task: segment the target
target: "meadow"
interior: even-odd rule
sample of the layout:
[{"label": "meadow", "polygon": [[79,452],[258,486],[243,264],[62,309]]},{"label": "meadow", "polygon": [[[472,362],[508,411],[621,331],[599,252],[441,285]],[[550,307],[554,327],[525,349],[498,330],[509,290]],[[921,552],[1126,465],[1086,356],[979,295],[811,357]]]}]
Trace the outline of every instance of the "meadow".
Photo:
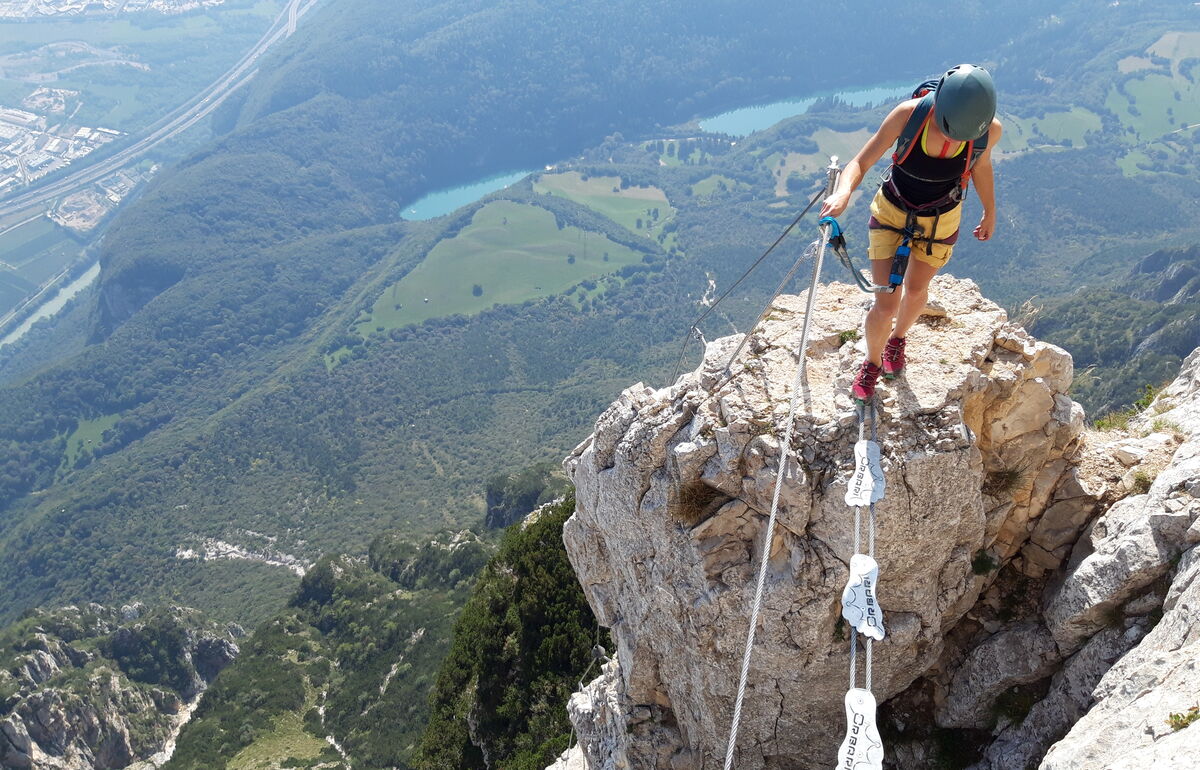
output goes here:
[{"label": "meadow", "polygon": [[0,315],[7,312],[68,266],[80,255],[81,244],[48,219],[40,217],[0,232]]},{"label": "meadow", "polygon": [[534,191],[543,194],[558,195],[590,208],[634,232],[649,235],[673,219],[676,212],[661,189],[653,186],[623,186],[619,176],[585,176],[576,171],[563,173],[543,175],[534,182]]},{"label": "meadow", "polygon": [[410,325],[434,318],[458,314],[471,315],[498,304],[514,304],[558,294],[580,283],[641,262],[642,254],[599,234],[570,226],[560,227],[552,213],[539,207],[507,201],[496,201],[479,208],[468,226],[453,237],[440,241],[419,264],[378,298],[371,311],[358,319],[353,327],[360,336]]}]

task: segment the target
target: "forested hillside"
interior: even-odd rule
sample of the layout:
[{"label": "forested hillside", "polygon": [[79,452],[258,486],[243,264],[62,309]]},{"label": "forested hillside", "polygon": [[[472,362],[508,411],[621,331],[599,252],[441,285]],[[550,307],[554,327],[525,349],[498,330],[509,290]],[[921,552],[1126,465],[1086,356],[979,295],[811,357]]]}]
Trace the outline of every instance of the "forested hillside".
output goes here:
[{"label": "forested hillside", "polygon": [[366,564],[344,556],[323,558],[305,577],[286,610],[254,632],[239,657],[208,692],[193,721],[184,728],[170,770],[288,761],[290,767],[479,768],[483,752],[504,767],[540,770],[566,747],[570,729],[561,706],[590,662],[592,645],[603,640],[572,573],[561,538],[562,524],[575,508],[571,497],[542,508],[536,517],[507,529],[497,551],[470,532],[452,533],[415,548],[399,533],[385,533],[372,543]]},{"label": "forested hillside", "polygon": [[[699,209],[678,224],[677,264],[669,264],[657,239],[625,235],[647,259],[585,304],[560,294],[471,316],[369,334],[365,344],[345,344],[361,315],[459,224],[397,222],[400,207],[425,190],[493,170],[560,160],[616,131],[645,132],[733,104],[819,87],[872,80],[890,58],[884,44],[897,28],[920,28],[917,15],[864,34],[864,54],[851,71],[833,61],[842,44],[836,36],[812,35],[800,46],[779,16],[795,10],[786,4],[720,5],[703,15],[680,3],[536,4],[366,2],[319,12],[219,119],[226,137],[160,178],[114,225],[102,247],[103,276],[87,313],[89,346],[70,359],[0,392],[0,434],[8,438],[0,468],[2,616],[54,600],[154,596],[189,599],[227,617],[254,618],[287,595],[291,574],[259,563],[176,559],[213,539],[255,552],[258,536],[303,563],[330,548],[361,547],[381,528],[405,523],[427,532],[480,516],[484,478],[558,456],[581,436],[591,415],[620,385],[656,372],[663,347],[689,313],[687,295],[702,284],[704,265],[731,268],[764,241],[788,214],[748,200],[722,209],[722,221]],[[1018,8],[981,6],[953,22],[961,35],[984,47],[1000,45],[1009,30],[1035,24]],[[585,232],[614,233],[597,213],[568,201],[543,204]],[[927,46],[913,76],[941,66],[956,42]]]},{"label": "forested hillside", "polygon": [[396,533],[384,533],[371,544],[369,561],[334,555],[324,558],[307,574],[285,610],[259,627],[243,647],[242,654],[211,688],[181,735],[169,768],[243,767],[249,762],[290,760],[289,767],[331,766],[350,756],[359,767],[405,767],[426,721],[426,697],[449,640],[452,621],[492,548],[471,532],[464,530],[415,547]]},{"label": "forested hillside", "polygon": [[116,609],[96,605],[30,612],[19,622],[0,630],[0,727],[5,741],[0,742],[0,768],[58,767],[125,767],[160,751],[175,736],[186,710],[239,651],[235,640],[244,633],[238,626],[220,627],[196,611],[177,607],[149,609],[137,603]]},{"label": "forested hillside", "polygon": [[1075,390],[1095,406],[1095,415],[1126,409],[1133,400],[1145,397],[1146,389],[1157,390],[1174,378],[1181,362],[1200,342],[1200,246],[1159,250],[1138,261],[1120,281],[1111,287],[1090,287],[1040,306],[1030,326],[1037,334],[1053,338],[1073,354],[1078,368]]}]

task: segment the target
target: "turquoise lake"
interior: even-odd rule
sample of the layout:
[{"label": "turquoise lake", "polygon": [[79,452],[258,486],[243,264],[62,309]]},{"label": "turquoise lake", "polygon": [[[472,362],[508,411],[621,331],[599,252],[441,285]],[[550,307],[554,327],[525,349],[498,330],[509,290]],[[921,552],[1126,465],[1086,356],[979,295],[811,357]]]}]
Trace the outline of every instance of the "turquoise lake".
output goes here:
[{"label": "turquoise lake", "polygon": [[[705,131],[741,136],[768,128],[782,120],[804,113],[821,97],[835,96],[853,106],[860,107],[887,101],[895,101],[911,92],[912,87],[910,83],[880,85],[834,92],[828,92],[806,97],[782,100],[766,104],[741,108],[699,120],[700,128]],[[505,188],[537,170],[526,170],[496,175],[473,183],[435,192],[421,198],[404,209],[403,218],[411,220],[426,220],[448,214],[463,206],[476,202],[488,194]]]},{"label": "turquoise lake", "polygon": [[432,193],[416,201],[404,210],[403,217],[410,220],[427,220],[450,213],[461,207],[475,202],[489,194],[507,187],[535,171],[530,170],[514,172],[493,176],[483,180],[457,187]]},{"label": "turquoise lake", "polygon": [[777,101],[767,104],[736,109],[710,118],[699,120],[699,127],[706,132],[723,133],[735,136],[743,136],[768,128],[785,119],[805,113],[819,98],[834,96],[855,107],[862,107],[883,102],[897,101],[911,93],[913,85],[909,83],[881,85],[836,92],[831,92],[800,98]]}]

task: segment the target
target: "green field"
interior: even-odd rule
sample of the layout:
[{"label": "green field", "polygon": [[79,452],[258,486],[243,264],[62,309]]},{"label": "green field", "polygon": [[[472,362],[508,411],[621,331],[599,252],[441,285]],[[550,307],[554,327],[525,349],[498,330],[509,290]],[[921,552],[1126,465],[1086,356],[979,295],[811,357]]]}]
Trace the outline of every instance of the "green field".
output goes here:
[{"label": "green field", "polygon": [[0,236],[0,261],[13,268],[21,277],[39,285],[60,272],[80,251],[79,243],[47,218],[41,217]]},{"label": "green field", "polygon": [[772,153],[763,160],[764,165],[770,170],[775,179],[775,193],[777,197],[783,197],[789,194],[787,188],[787,180],[794,175],[802,177],[820,172],[828,166],[831,156],[838,156],[842,165],[852,158],[873,134],[871,130],[839,131],[823,127],[813,132],[811,137],[816,143],[818,148],[815,153],[804,153],[790,152],[785,155],[778,153]]},{"label": "green field", "polygon": [[7,312],[72,263],[81,253],[82,246],[64,231],[45,217],[40,217],[0,234],[0,314]]},{"label": "green field", "polygon": [[[41,83],[34,79],[39,73],[45,77],[79,61],[100,60],[115,48],[130,60],[150,67],[147,72],[124,65],[87,66],[56,74],[52,87],[81,91],[82,106],[71,122],[130,131],[140,129],[186,101],[237,60],[258,38],[284,6],[283,0],[236,0],[229,4],[170,18],[151,14],[106,18],[38,21],[6,26],[19,30],[19,34],[0,38],[0,55],[34,54],[0,83],[0,102],[15,106]],[[40,56],[38,49],[48,44],[83,41],[105,53],[99,56],[75,55],[64,58],[48,51]]]},{"label": "green field", "polygon": [[1133,150],[1118,160],[1117,164],[1125,176],[1133,176],[1141,172],[1140,164],[1149,164],[1153,161],[1146,153],[1140,150]]},{"label": "green field", "polygon": [[539,207],[497,200],[482,207],[459,235],[439,242],[417,267],[383,293],[367,316],[356,322],[354,329],[360,335],[419,323],[428,319],[456,314],[475,314],[496,304],[514,304],[563,292],[578,283],[613,272],[623,266],[642,262],[642,254],[612,241],[602,235],[570,226],[559,229],[552,213]]},{"label": "green field", "polygon": [[19,34],[0,40],[0,55],[24,51],[52,43],[75,40],[83,40],[96,47],[156,45],[171,45],[183,39],[212,42],[212,35],[221,33],[233,22],[243,26],[247,19],[272,20],[285,5],[284,0],[258,0],[254,2],[235,2],[198,12],[172,17],[164,17],[151,14],[136,17],[48,20],[19,23]]},{"label": "green field", "polygon": [[674,217],[676,210],[670,205],[664,192],[656,187],[622,187],[620,177],[610,176],[584,178],[578,171],[543,175],[534,182],[534,192],[562,196],[592,209],[634,232],[651,236]]},{"label": "green field", "polygon": [[1106,105],[1121,121],[1123,125],[1134,130],[1140,142],[1153,141],[1191,124],[1200,123],[1200,83],[1194,82],[1183,72],[1185,62],[1200,56],[1200,32],[1172,32],[1164,35],[1145,52],[1169,60],[1170,64],[1165,72],[1159,69],[1145,71],[1141,76],[1125,81],[1123,92],[1114,87],[1108,94]]},{"label": "green field", "polygon": [[717,192],[719,185],[723,184],[725,188],[731,190],[736,189],[738,183],[734,180],[723,175],[715,174],[700,181],[692,185],[691,189],[693,194],[698,197],[708,197]]},{"label": "green field", "polygon": [[1055,141],[1069,140],[1075,148],[1086,146],[1085,138],[1087,133],[1101,130],[1102,126],[1100,116],[1082,107],[1075,107],[1068,111],[1054,112],[1047,113],[1043,118],[1032,121],[1043,136]]},{"label": "green field", "polygon": [[0,267],[0,314],[6,313],[15,307],[27,297],[36,291],[37,287],[21,277],[13,271],[6,268]]},{"label": "green field", "polygon": [[305,707],[296,712],[286,712],[277,718],[274,731],[260,737],[233,757],[228,764],[229,770],[274,770],[281,767],[281,762],[292,759],[308,762],[317,759],[329,746],[326,742],[313,736],[304,729],[302,714],[309,708],[315,708],[315,701],[311,698]]},{"label": "green field", "polygon": [[1101,116],[1085,108],[1076,106],[1069,110],[1051,111],[1040,117],[1022,118],[1006,114],[1001,117],[1004,132],[999,145],[1000,150],[1006,152],[1021,151],[1036,147],[1042,148],[1049,144],[1057,144],[1067,141],[1072,148],[1086,148],[1086,134],[1102,130]]},{"label": "green field", "polygon": [[102,434],[107,430],[113,427],[119,418],[119,414],[100,416],[91,420],[81,421],[73,432],[68,435],[66,443],[66,452],[64,458],[64,466],[68,469],[72,468],[82,452],[86,448],[94,449],[102,443]]}]

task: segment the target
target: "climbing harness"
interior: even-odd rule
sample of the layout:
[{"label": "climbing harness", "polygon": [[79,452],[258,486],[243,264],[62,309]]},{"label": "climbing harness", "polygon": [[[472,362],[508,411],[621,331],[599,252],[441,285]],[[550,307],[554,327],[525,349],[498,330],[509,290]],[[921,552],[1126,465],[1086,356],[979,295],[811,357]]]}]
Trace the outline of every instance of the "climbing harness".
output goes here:
[{"label": "climbing harness", "polygon": [[[873,642],[884,639],[883,615],[875,596],[879,565],[874,560],[875,532],[875,503],[883,498],[884,484],[877,434],[875,406],[871,403],[857,407],[859,435],[855,448],[855,470],[848,485],[846,503],[854,509],[854,552],[850,564],[850,576],[842,595],[842,615],[851,628],[850,687],[845,698],[847,732],[839,751],[839,768],[846,770],[882,770],[883,747],[876,724],[876,703],[871,691]],[[782,486],[791,452],[791,443],[805,378],[810,327],[825,250],[833,243],[835,253],[845,248],[840,227],[832,217],[824,217],[818,224],[822,237],[815,243],[814,262],[797,357],[797,369],[792,385],[792,396],[780,447],[780,455],[767,525],[763,538],[760,561],[723,769],[731,770],[733,761],[778,512]],[[865,688],[857,688],[857,635],[866,635]],[[826,196],[834,190],[840,170],[835,156],[827,169]],[[861,554],[862,511],[865,506],[869,512],[867,529],[868,553]],[[868,415],[871,423],[870,439],[866,438],[865,427]],[[788,279],[803,260],[803,256],[789,272]]]},{"label": "climbing harness", "polygon": [[869,293],[892,292],[902,283],[905,269],[907,265],[907,253],[903,264],[899,265],[898,277],[896,259],[893,260],[892,283],[886,286],[874,284],[871,278],[854,264],[848,251],[843,231],[838,221],[829,215],[819,220],[818,225],[829,225],[829,233],[828,246],[849,271],[859,289]]}]

